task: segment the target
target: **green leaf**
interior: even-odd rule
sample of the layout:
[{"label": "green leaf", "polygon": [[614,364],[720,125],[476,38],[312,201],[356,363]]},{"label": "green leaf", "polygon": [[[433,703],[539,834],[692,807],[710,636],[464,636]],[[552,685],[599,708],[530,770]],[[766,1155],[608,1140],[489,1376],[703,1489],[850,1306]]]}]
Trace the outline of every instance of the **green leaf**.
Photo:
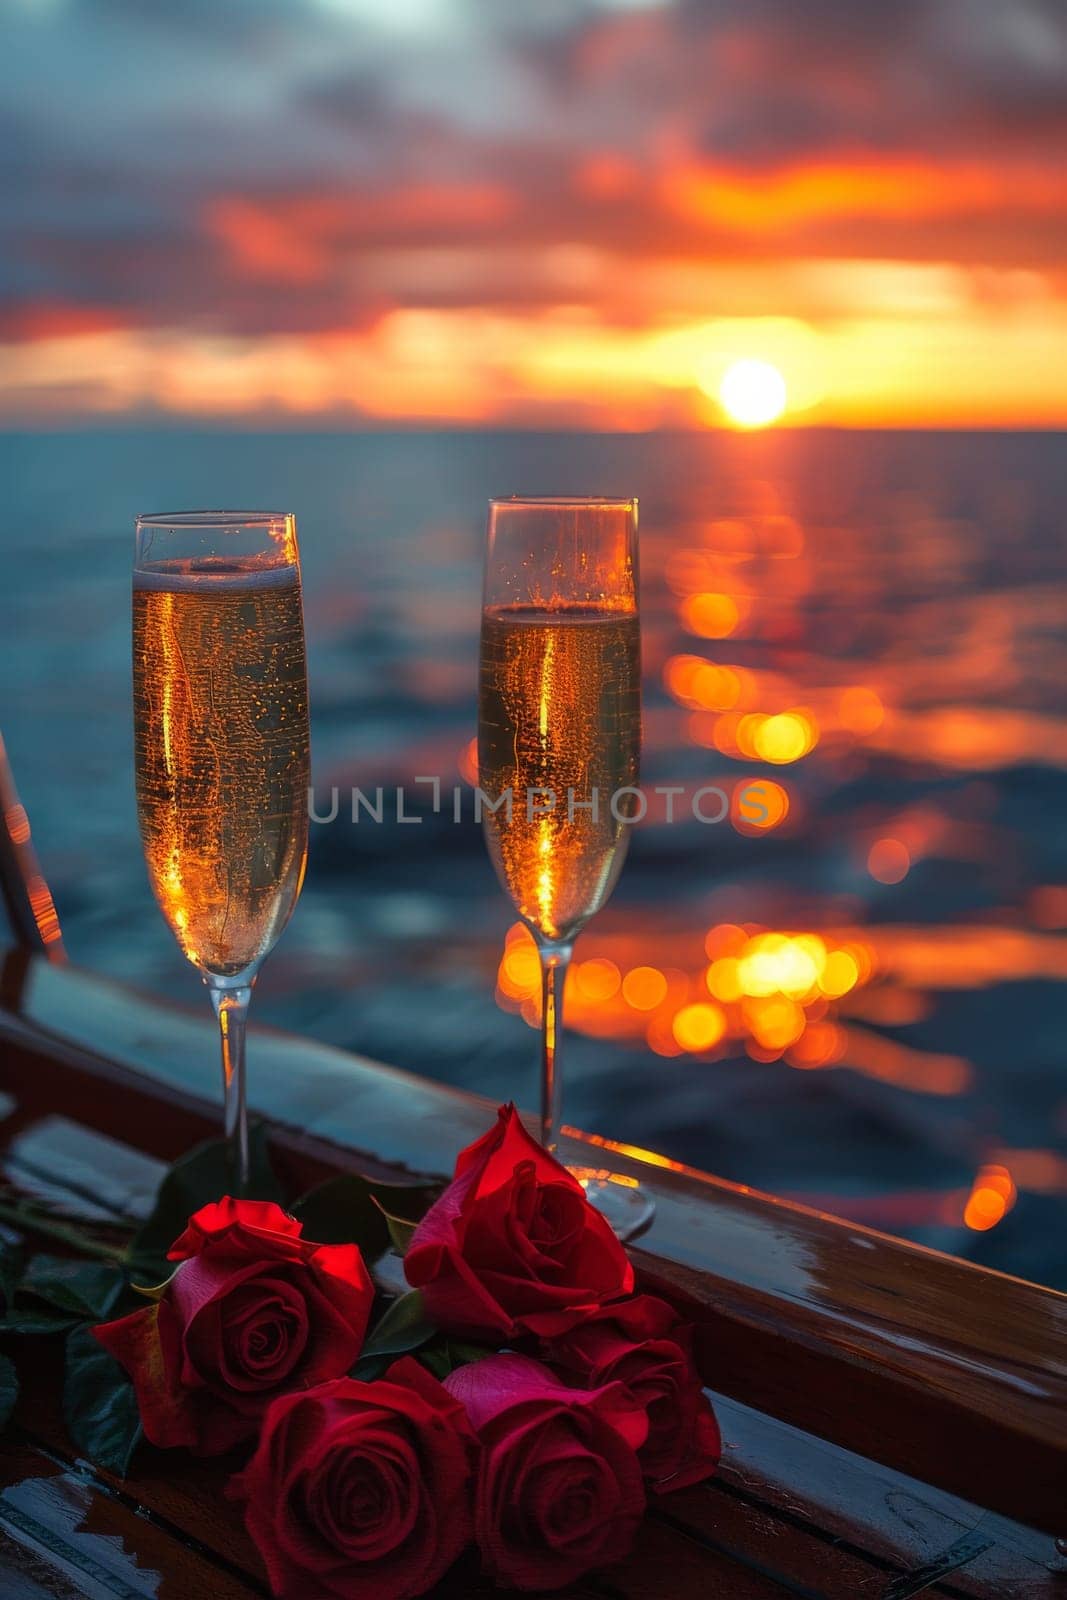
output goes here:
[{"label": "green leaf", "polygon": [[396,1253],[402,1257],[406,1254],[412,1238],[419,1223],[407,1219],[391,1215],[376,1201],[388,1232],[388,1236]]},{"label": "green leaf", "polygon": [[0,1355],[0,1429],[6,1426],[13,1412],[18,1396],[18,1380],[14,1365],[6,1355]]},{"label": "green leaf", "polygon": [[[203,1206],[235,1192],[230,1147],[225,1139],[204,1142],[176,1161],[162,1180],[152,1213],[135,1234],[127,1250],[127,1261],[136,1274],[156,1284],[173,1269],[166,1261],[167,1250],[185,1230],[189,1217]],[[249,1126],[250,1158],[250,1181],[244,1197],[286,1203],[269,1160],[265,1128],[261,1121]]]},{"label": "green leaf", "polygon": [[355,1174],[342,1174],[327,1181],[311,1190],[293,1205],[292,1212],[303,1224],[304,1236],[314,1241],[329,1244],[355,1243],[359,1246],[366,1260],[372,1263],[388,1249],[389,1237],[382,1212],[376,1204],[367,1181]]},{"label": "green leaf", "polygon": [[423,1296],[421,1290],[411,1290],[393,1301],[373,1328],[364,1344],[364,1353],[398,1355],[419,1347],[433,1337],[436,1329],[426,1316]]},{"label": "green leaf", "polygon": [[342,1174],[321,1184],[297,1201],[292,1208],[293,1214],[302,1221],[306,1238],[325,1243],[357,1243],[368,1262],[373,1262],[387,1250],[391,1241],[396,1245],[391,1222],[410,1233],[436,1196],[437,1188],[424,1184],[388,1184],[369,1180],[357,1174]]},{"label": "green leaf", "polygon": [[74,1445],[97,1464],[120,1477],[126,1476],[133,1452],[142,1436],[139,1414],[133,1388],[119,1364],[95,1339],[87,1326],[74,1329],[67,1339],[63,1399],[64,1420]]},{"label": "green leaf", "polygon": [[422,1292],[414,1289],[393,1301],[371,1331],[365,1343],[359,1360],[353,1370],[353,1376],[369,1381],[376,1377],[397,1357],[418,1349],[434,1337],[437,1328],[426,1318]]},{"label": "green leaf", "polygon": [[372,1383],[382,1376],[395,1358],[385,1355],[362,1355],[350,1371],[349,1376],[354,1379],[368,1383]]},{"label": "green leaf", "polygon": [[0,1337],[7,1335],[41,1337],[68,1331],[84,1319],[80,1317],[59,1315],[30,1309],[12,1308],[6,1317],[0,1320]]},{"label": "green leaf", "polygon": [[439,1183],[397,1183],[374,1180],[365,1180],[372,1195],[380,1207],[388,1214],[405,1220],[416,1221],[421,1219],[440,1194],[443,1186]]},{"label": "green leaf", "polygon": [[162,1299],[175,1273],[171,1273],[169,1277],[154,1285],[131,1284],[131,1288],[135,1294],[151,1302],[157,1302]]},{"label": "green leaf", "polygon": [[452,1339],[448,1341],[450,1358],[452,1362],[452,1370],[460,1366],[474,1363],[496,1353],[495,1347],[486,1346],[465,1341]]},{"label": "green leaf", "polygon": [[64,1312],[99,1320],[107,1316],[123,1292],[126,1281],[124,1270],[120,1265],[91,1261],[81,1261],[46,1255],[32,1257],[18,1286],[18,1294],[29,1294]]},{"label": "green leaf", "polygon": [[494,1353],[492,1348],[450,1339],[443,1336],[434,1339],[418,1351],[416,1359],[441,1382],[460,1366],[472,1363]]},{"label": "green leaf", "polygon": [[432,1343],[419,1350],[416,1357],[420,1364],[434,1376],[439,1381],[443,1381],[453,1369],[449,1357],[447,1346]]}]

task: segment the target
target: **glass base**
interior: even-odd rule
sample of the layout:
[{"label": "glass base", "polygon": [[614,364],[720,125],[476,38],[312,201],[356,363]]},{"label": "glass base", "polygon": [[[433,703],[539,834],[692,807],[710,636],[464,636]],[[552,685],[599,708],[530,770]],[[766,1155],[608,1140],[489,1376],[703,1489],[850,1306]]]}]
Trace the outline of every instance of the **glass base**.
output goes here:
[{"label": "glass base", "polygon": [[634,1240],[648,1229],[655,1216],[655,1201],[631,1180],[597,1169],[570,1167],[569,1171],[583,1186],[589,1203],[606,1219],[620,1241],[624,1243]]}]

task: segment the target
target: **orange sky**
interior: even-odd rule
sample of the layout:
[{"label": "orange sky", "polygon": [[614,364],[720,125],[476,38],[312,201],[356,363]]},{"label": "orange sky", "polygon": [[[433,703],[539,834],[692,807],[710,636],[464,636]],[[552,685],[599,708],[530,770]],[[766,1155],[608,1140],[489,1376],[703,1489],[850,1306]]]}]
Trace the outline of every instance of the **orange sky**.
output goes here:
[{"label": "orange sky", "polygon": [[494,423],[627,429],[723,422],[718,385],[732,360],[753,357],[776,365],[787,383],[786,422],[870,425],[1063,425],[1067,420],[1067,286],[1062,250],[1067,212],[1067,11],[1052,0],[909,0],[877,10],[842,0],[648,3],[618,0],[509,12],[480,0],[297,0],[220,8],[185,0],[162,23],[131,6],[23,0],[0,11],[0,44],[10,65],[3,117],[12,201],[0,222],[0,423],[11,427],[106,418],[205,418],[237,423]]}]

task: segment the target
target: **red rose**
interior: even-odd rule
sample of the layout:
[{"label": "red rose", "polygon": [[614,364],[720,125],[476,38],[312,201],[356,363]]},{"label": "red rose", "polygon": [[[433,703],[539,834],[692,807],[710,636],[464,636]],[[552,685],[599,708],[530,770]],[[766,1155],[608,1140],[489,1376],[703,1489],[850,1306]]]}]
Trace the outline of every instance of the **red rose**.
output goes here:
[{"label": "red rose", "polygon": [[721,1454],[721,1438],[713,1410],[702,1388],[692,1357],[692,1331],[666,1302],[647,1294],[597,1309],[581,1324],[544,1347],[545,1360],[587,1388],[621,1381],[647,1412],[649,1436],[638,1454],[647,1480],[659,1493],[683,1487],[713,1475]]},{"label": "red rose", "polygon": [[346,1372],[361,1350],[374,1292],[360,1250],[354,1245],[321,1245],[301,1238],[301,1224],[273,1203],[226,1199],[198,1210],[168,1255],[179,1264],[157,1302],[119,1320],[95,1327],[96,1338],[124,1365],[134,1384],[143,1428],[148,1440],[161,1447],[186,1446],[201,1455],[219,1454],[257,1431],[259,1417],[277,1394],[313,1385]]},{"label": "red rose", "polygon": [[609,1225],[589,1204],[580,1183],[527,1134],[513,1105],[501,1108],[497,1125],[458,1156],[454,1181],[421,1221],[406,1252],[404,1267],[409,1284],[423,1291],[428,1318],[442,1329],[499,1342],[526,1332],[548,1338],[579,1321],[584,1313],[633,1289],[633,1269]]},{"label": "red rose", "polygon": [[641,1470],[635,1451],[644,1440],[647,1421],[621,1384],[587,1392],[563,1386],[546,1367],[521,1355],[502,1354],[456,1369],[444,1385],[462,1404],[483,1445],[475,1499],[475,1533],[487,1573],[502,1584],[537,1590],[560,1588],[592,1569],[624,1558],[646,1506]]},{"label": "red rose", "polygon": [[311,1391],[278,1397],[267,1412],[256,1452],[229,1492],[247,1500],[245,1523],[265,1562],[273,1594],[284,1600],[307,1600],[336,1596],[343,1600],[406,1600],[432,1588],[472,1538],[472,1485],[478,1446],[461,1405],[412,1358],[403,1358],[372,1384],[341,1377]]}]

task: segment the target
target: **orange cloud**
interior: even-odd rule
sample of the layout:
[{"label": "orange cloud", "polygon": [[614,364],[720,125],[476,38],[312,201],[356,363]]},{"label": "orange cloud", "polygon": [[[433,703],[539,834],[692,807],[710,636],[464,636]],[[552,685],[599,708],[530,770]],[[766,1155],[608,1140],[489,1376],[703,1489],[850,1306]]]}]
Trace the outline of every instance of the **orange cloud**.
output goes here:
[{"label": "orange cloud", "polygon": [[319,244],[311,240],[305,231],[295,227],[290,219],[280,216],[272,209],[239,197],[230,197],[211,202],[207,207],[205,221],[208,229],[223,245],[233,266],[245,277],[300,286],[315,282],[322,274],[328,259]]},{"label": "orange cloud", "polygon": [[265,199],[234,195],[212,199],[205,208],[204,219],[207,230],[223,244],[231,264],[247,276],[301,285],[315,282],[334,266],[346,246],[378,242],[393,245],[399,241],[480,232],[504,223],[515,208],[516,197],[502,184],[474,183],[401,184],[390,190],[318,190],[303,194],[282,194]]},{"label": "orange cloud", "polygon": [[96,334],[114,331],[130,325],[129,317],[113,308],[58,301],[35,301],[0,306],[0,342],[19,343]]},{"label": "orange cloud", "polygon": [[876,162],[843,158],[764,174],[740,175],[725,168],[683,166],[663,178],[662,191],[667,205],[689,220],[755,233],[786,231],[810,222],[842,217],[916,220],[932,216],[1003,210],[1049,212],[1067,203],[1067,174],[1055,170],[999,168],[984,164],[933,164],[910,159]]},{"label": "orange cloud", "polygon": [[361,325],[333,330],[221,336],[181,327],[84,332],[9,343],[0,363],[0,416],[47,415],[71,404],[91,413],[164,409],[178,415],[369,417],[424,421],[545,423],[627,429],[719,422],[714,376],[723,361],[744,353],[779,366],[791,397],[786,421],[847,424],[1027,425],[1067,418],[1067,370],[1048,365],[1049,344],[1067,339],[1067,303],[1047,297],[996,319],[962,301],[935,314],[849,318],[818,331],[794,319],[730,318],[675,323],[667,333],[643,326],[613,326],[576,309],[393,308]]}]

